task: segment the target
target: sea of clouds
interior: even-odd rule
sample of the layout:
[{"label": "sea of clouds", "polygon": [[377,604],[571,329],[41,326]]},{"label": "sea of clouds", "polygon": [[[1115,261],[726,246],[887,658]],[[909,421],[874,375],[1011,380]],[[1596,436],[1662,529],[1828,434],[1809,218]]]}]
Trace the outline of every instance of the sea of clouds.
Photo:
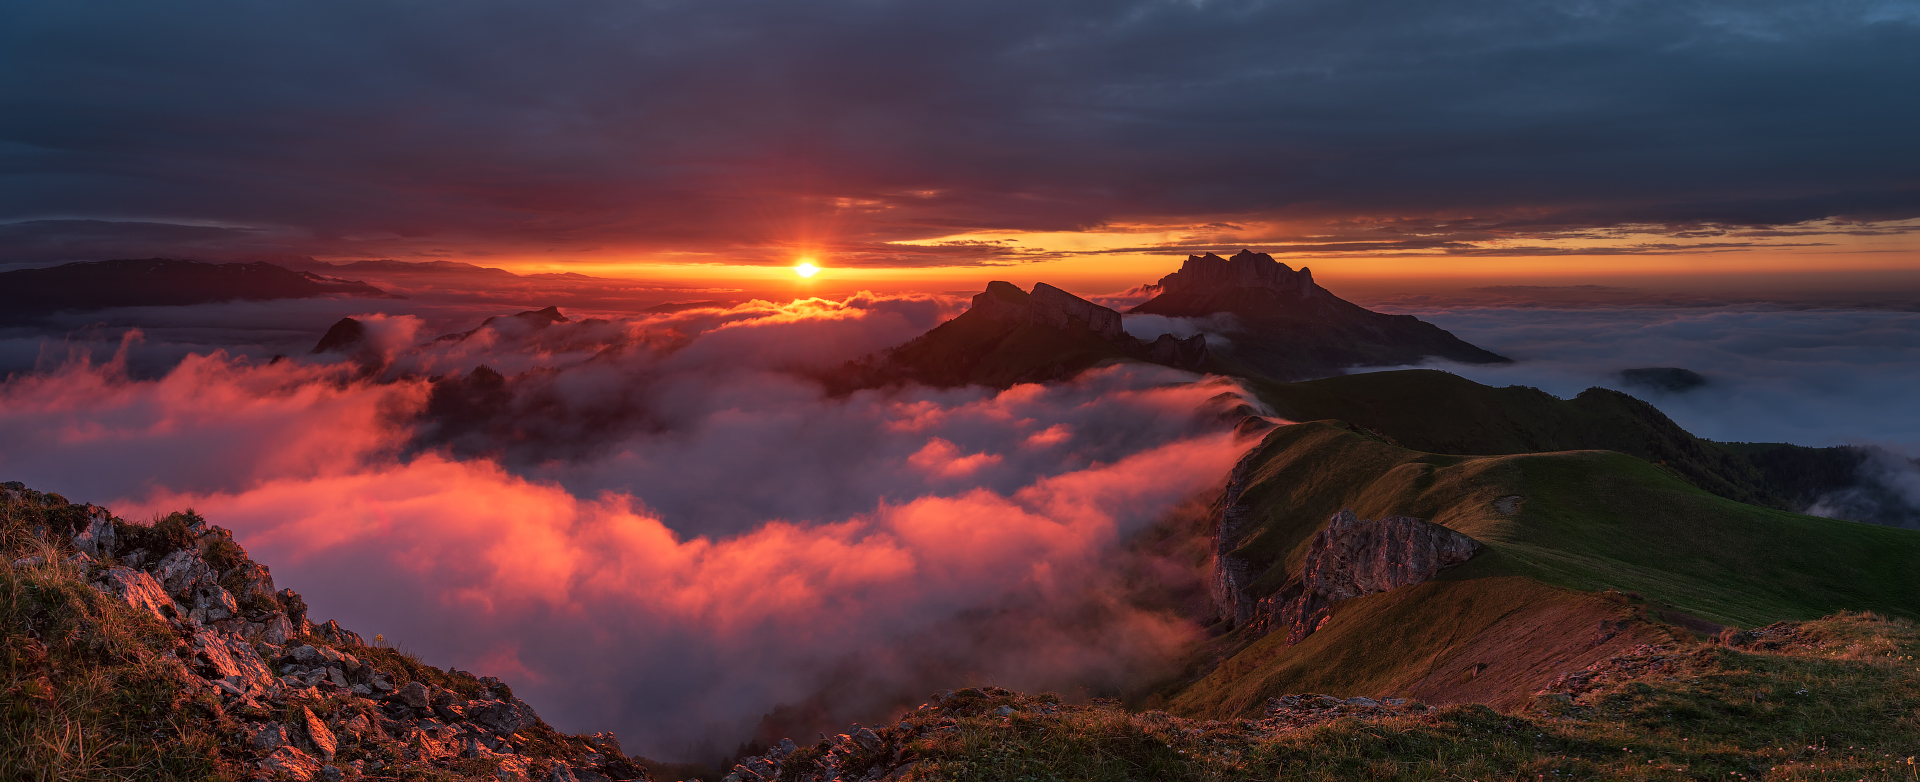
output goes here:
[{"label": "sea of clouds", "polygon": [[[1920,519],[1920,403],[1920,312],[1873,309],[1796,309],[1750,306],[1525,308],[1521,307],[1382,308],[1426,319],[1471,342],[1516,360],[1509,365],[1428,364],[1492,386],[1527,385],[1566,398],[1594,385],[1624,391],[1653,403],[1682,427],[1706,439],[1735,442],[1784,442],[1810,446],[1856,445],[1873,449],[1858,478],[1881,500],[1905,502],[1906,508],[1890,515]],[[1631,384],[1619,374],[1622,369],[1675,366],[1700,373],[1708,382],[1692,389],[1672,391]],[[1806,512],[1846,518],[1863,518],[1868,495],[1845,492],[1816,501]]]},{"label": "sea of clouds", "polygon": [[[1198,631],[1173,595],[1141,593],[1140,581],[1197,589],[1205,555],[1128,548],[1130,538],[1153,525],[1192,524],[1247,444],[1230,433],[1215,396],[1240,393],[1232,383],[1153,366],[1110,367],[1062,384],[996,390],[907,388],[830,397],[810,375],[918,335],[956,313],[959,302],[939,297],[862,295],[532,327],[508,317],[459,340],[434,340],[442,329],[416,313],[359,313],[369,338],[357,351],[274,361],[246,351],[190,352],[162,371],[130,371],[143,337],[127,332],[116,354],[100,359],[91,342],[0,385],[0,474],[137,518],[191,506],[225,528],[325,617],[371,637],[376,632],[436,663],[500,676],[565,730],[616,730],[637,752],[712,760],[775,706],[814,700],[830,683],[857,680],[866,698],[827,704],[834,719],[871,719],[958,681],[1105,695],[1157,674]],[[462,440],[434,437],[434,378],[469,378],[483,364],[509,376],[508,398]],[[225,317],[217,306],[191,317]]]}]

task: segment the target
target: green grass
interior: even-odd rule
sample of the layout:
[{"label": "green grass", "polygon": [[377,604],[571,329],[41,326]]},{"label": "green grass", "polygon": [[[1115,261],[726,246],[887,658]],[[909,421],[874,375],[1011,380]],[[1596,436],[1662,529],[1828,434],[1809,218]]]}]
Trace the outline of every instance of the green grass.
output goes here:
[{"label": "green grass", "polygon": [[[1312,536],[1341,508],[1369,518],[1409,514],[1467,534],[1488,547],[1473,560],[1425,584],[1340,603],[1327,625],[1293,647],[1277,634],[1251,641],[1243,629],[1216,641],[1199,659],[1227,658],[1211,671],[1205,666],[1160,691],[1163,704],[1186,715],[1247,715],[1276,694],[1313,691],[1515,706],[1557,673],[1577,669],[1625,644],[1685,634],[1662,621],[1687,616],[1744,627],[1860,609],[1920,619],[1920,533],[1792,514],[1739,503],[1701,491],[1657,465],[1614,452],[1592,451],[1476,457],[1418,453],[1341,422],[1325,421],[1278,428],[1248,457],[1255,462],[1242,500],[1255,506],[1255,528],[1235,553],[1269,568],[1250,590],[1255,597],[1278,590],[1298,570]],[[1629,626],[1632,630],[1605,644],[1605,628]],[[1517,513],[1502,513],[1501,499],[1519,497]]]},{"label": "green grass", "polygon": [[[926,727],[909,747],[917,762],[906,780],[1340,780],[1919,780],[1920,722],[1920,636],[1909,621],[1845,614],[1794,628],[1806,644],[1768,652],[1699,645],[1671,649],[1666,670],[1618,679],[1574,699],[1544,701],[1507,715],[1476,705],[1454,706],[1379,719],[1348,719],[1291,731],[1261,720],[1190,720],[1160,712],[1128,713],[1111,705],[1061,706],[1051,696],[1030,697],[999,691],[963,691],[950,709],[918,711],[910,718]],[[994,713],[1002,704],[1017,709],[1010,717]]]},{"label": "green grass", "polygon": [[[1618,453],[1589,451],[1484,457],[1447,456],[1410,451],[1329,421],[1283,427],[1270,435],[1254,457],[1261,463],[1244,497],[1260,508],[1261,529],[1240,552],[1257,560],[1281,564],[1255,587],[1277,588],[1298,565],[1310,538],[1335,511],[1348,508],[1367,518],[1408,514],[1460,531],[1491,547],[1483,572],[1527,576],[1549,584],[1590,592],[1608,590],[1636,592],[1714,621],[1746,625],[1819,616],[1841,609],[1872,610],[1920,619],[1920,532],[1805,516],[1735,502],[1701,491],[1656,465]],[[1513,495],[1521,498],[1517,515],[1500,514],[1495,501]]]},{"label": "green grass", "polygon": [[1280,415],[1295,421],[1337,419],[1379,432],[1403,446],[1422,452],[1459,455],[1496,455],[1598,449],[1622,452],[1665,467],[1691,484],[1729,499],[1780,508],[1799,507],[1794,499],[1770,486],[1764,474],[1743,453],[1691,435],[1651,405],[1620,392],[1593,387],[1568,401],[1527,386],[1490,387],[1438,370],[1408,370],[1348,375],[1294,383],[1248,381],[1249,387]]},{"label": "green grass", "polygon": [[57,550],[29,531],[72,507],[56,496],[32,493],[23,501],[12,495],[0,499],[0,554],[9,562],[28,556],[39,556],[44,564],[0,569],[0,780],[200,780],[233,778],[234,768],[220,758],[218,726],[225,720],[218,701],[209,696],[189,697],[183,693],[169,669],[174,639],[166,627],[87,586],[79,569],[62,561],[73,552]]}]

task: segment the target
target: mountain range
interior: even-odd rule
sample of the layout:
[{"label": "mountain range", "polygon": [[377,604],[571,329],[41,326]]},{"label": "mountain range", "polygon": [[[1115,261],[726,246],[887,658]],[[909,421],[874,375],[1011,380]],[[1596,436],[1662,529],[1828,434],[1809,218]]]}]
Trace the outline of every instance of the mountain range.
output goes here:
[{"label": "mountain range", "polygon": [[153,258],[71,263],[53,267],[0,272],[0,320],[17,323],[29,322],[60,311],[86,311],[117,307],[152,306],[181,306],[239,300],[269,300],[340,295],[390,297],[385,291],[360,281],[326,277],[309,272],[296,272],[266,262],[217,264],[175,259]]}]

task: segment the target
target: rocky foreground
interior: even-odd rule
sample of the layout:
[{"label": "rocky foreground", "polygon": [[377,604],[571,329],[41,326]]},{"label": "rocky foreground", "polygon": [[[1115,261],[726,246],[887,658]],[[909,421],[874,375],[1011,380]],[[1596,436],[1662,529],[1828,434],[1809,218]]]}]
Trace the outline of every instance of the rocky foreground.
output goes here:
[{"label": "rocky foreground", "polygon": [[[155,777],[306,780],[475,778],[567,782],[648,779],[647,773],[610,734],[571,736],[558,733],[498,679],[432,668],[397,650],[367,641],[332,621],[313,624],[299,593],[276,587],[267,567],[251,560],[228,532],[189,512],[173,514],[150,525],[131,524],[101,509],[9,483],[0,486],[8,554],[6,663],[10,720],[3,778]],[[132,699],[100,714],[101,697]],[[60,733],[91,732],[77,747]]]}]

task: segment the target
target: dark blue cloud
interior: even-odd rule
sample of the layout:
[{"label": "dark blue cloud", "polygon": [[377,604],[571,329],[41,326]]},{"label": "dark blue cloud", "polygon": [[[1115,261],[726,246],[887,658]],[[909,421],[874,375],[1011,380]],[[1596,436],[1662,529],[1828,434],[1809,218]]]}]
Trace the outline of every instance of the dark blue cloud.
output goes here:
[{"label": "dark blue cloud", "polygon": [[[1232,213],[1333,220],[1356,216],[1459,216],[1582,227],[1625,223],[1775,225],[1825,217],[1882,220],[1919,216],[1920,11],[1908,2],[1071,2],[611,2],[348,2],[14,3],[0,13],[0,221],[99,219],[248,229],[211,244],[238,252],[466,254],[621,247],[746,248],[802,240],[862,244],[981,228],[1062,230],[1122,219],[1204,219]],[[119,245],[43,239],[76,223],[16,227],[0,243],[0,261],[81,258]],[[207,239],[181,245],[206,256]]]}]

